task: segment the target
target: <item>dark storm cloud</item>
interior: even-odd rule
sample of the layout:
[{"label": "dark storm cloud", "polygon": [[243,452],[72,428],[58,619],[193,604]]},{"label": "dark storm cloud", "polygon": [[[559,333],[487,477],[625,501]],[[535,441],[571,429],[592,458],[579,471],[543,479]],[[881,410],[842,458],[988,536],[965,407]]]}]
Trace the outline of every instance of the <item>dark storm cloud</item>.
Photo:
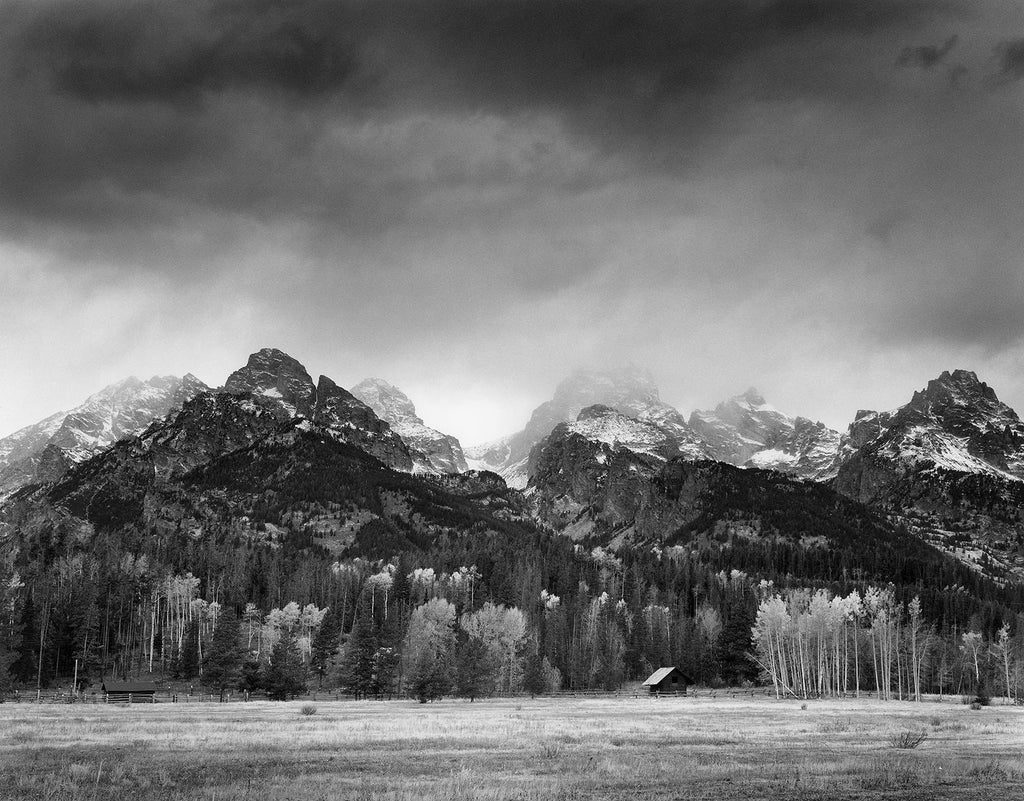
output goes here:
[{"label": "dark storm cloud", "polygon": [[[587,104],[595,95],[665,97],[712,86],[724,65],[787,36],[834,31],[864,33],[900,25],[942,8],[941,4],[887,0],[690,0],[589,0],[506,0],[497,4],[465,0],[380,3],[322,1],[259,3],[224,0],[180,5],[161,3],[52,5],[28,24],[23,42],[32,50],[42,49],[59,86],[84,98],[175,99],[198,90],[217,90],[232,86],[275,86],[301,94],[316,94],[345,86],[360,66],[381,83],[371,88],[367,102],[392,102],[426,90],[432,102],[492,102],[500,106],[551,103],[560,108]],[[930,48],[918,48],[923,60]]]},{"label": "dark storm cloud", "polygon": [[[317,228],[375,235],[406,218],[411,203],[448,185],[475,184],[504,170],[508,181],[552,180],[541,152],[528,164],[476,164],[469,173],[430,166],[428,177],[409,175],[405,156],[377,142],[353,142],[343,132],[325,147],[324,131],[334,126],[385,123],[417,114],[493,115],[513,121],[530,115],[549,114],[585,146],[653,171],[686,171],[695,152],[729,116],[729,73],[754,57],[763,62],[762,78],[743,87],[747,99],[835,95],[853,87],[836,81],[819,53],[806,45],[836,36],[902,28],[947,4],[886,0],[671,0],[541,0],[402,2],[245,2],[222,0],[181,3],[44,1],[9,3],[0,15],[0,84],[9,105],[0,125],[0,213],[9,234],[56,237],[128,261],[145,252],[154,229],[170,238],[183,226],[220,240],[218,215],[242,214],[262,219],[299,216]],[[568,191],[601,177],[565,174]],[[416,150],[412,138],[400,146]]]},{"label": "dark storm cloud", "polygon": [[1018,80],[1024,77],[1024,37],[1018,39],[1005,41],[999,44],[996,49],[999,65],[998,78],[1005,80]]},{"label": "dark storm cloud", "polygon": [[941,63],[956,44],[959,38],[955,35],[951,35],[942,45],[924,45],[904,48],[896,62],[898,66],[917,66],[923,69],[929,69]]},{"label": "dark storm cloud", "polygon": [[899,209],[882,215],[871,220],[866,227],[866,232],[877,241],[886,245],[890,243],[894,235],[911,217],[905,209]]}]

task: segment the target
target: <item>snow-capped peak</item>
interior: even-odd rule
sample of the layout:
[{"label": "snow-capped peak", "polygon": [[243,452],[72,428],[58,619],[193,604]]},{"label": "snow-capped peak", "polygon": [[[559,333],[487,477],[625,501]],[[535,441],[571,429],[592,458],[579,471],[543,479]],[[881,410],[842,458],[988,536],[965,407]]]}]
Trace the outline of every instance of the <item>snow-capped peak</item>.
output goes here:
[{"label": "snow-capped peak", "polygon": [[139,434],[154,421],[181,407],[183,403],[209,388],[192,374],[181,378],[170,376],[155,376],[145,381],[133,376],[111,384],[91,395],[80,405],[66,412],[59,412],[0,440],[0,497],[38,479],[37,471],[42,453],[48,448],[68,463],[82,461],[124,437]]},{"label": "snow-capped peak", "polygon": [[595,405],[603,405],[633,419],[660,428],[685,448],[699,449],[699,440],[691,430],[685,419],[675,408],[661,400],[657,385],[649,372],[641,368],[631,366],[608,370],[578,370],[558,384],[551,399],[536,408],[522,431],[497,441],[468,449],[475,467],[501,473],[510,487],[523,488],[528,484],[527,468],[530,453],[534,446],[548,436],[557,425],[575,421],[582,410]]},{"label": "snow-capped peak", "polygon": [[945,372],[915,393],[906,405],[887,413],[859,413],[844,440],[845,459],[850,459],[856,451],[868,452],[909,465],[932,466],[959,473],[982,473],[1024,480],[1024,427],[1014,410],[999,400],[994,390],[979,379],[973,371],[959,369]]},{"label": "snow-capped peak", "polygon": [[379,417],[389,423],[391,427],[407,444],[413,452],[414,464],[419,471],[451,473],[466,471],[468,466],[459,441],[454,437],[428,427],[417,414],[413,402],[397,387],[382,379],[369,377],[352,388],[352,394],[375,411]]},{"label": "snow-capped peak", "polygon": [[822,480],[835,476],[840,437],[838,432],[806,418],[788,416],[767,402],[755,388],[751,387],[745,392],[717,405],[714,410],[693,411],[688,424],[708,445],[715,459],[740,466],[775,469],[809,479]]}]

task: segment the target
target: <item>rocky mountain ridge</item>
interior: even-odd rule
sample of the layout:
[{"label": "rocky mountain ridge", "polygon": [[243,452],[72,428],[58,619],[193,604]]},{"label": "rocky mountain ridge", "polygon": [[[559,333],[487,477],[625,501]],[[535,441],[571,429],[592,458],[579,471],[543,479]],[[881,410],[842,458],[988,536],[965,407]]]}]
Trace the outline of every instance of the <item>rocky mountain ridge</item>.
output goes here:
[{"label": "rocky mountain ridge", "polygon": [[382,379],[367,378],[351,389],[353,395],[367,405],[397,433],[412,451],[415,470],[434,473],[459,473],[469,470],[460,442],[456,437],[445,434],[427,426],[417,414],[413,402],[398,388]]},{"label": "rocky mountain ridge", "polygon": [[618,537],[620,529],[654,542],[653,524],[627,521],[663,519],[640,514],[671,462],[726,462],[754,471],[767,469],[831,487],[856,502],[876,510],[977,569],[1024,574],[1024,423],[972,371],[943,372],[903,406],[888,412],[860,411],[843,437],[817,422],[780,413],[753,389],[718,405],[714,410],[693,412],[688,420],[662,400],[649,373],[632,368],[604,373],[579,371],[559,385],[551,400],[538,406],[524,430],[484,448],[461,450],[457,439],[425,426],[407,395],[381,379],[367,379],[349,391],[322,375],[315,384],[303,365],[284,352],[269,347],[256,352],[214,392],[193,376],[127,380],[97,393],[73,413],[55,415],[0,441],[6,495],[29,483],[54,485],[70,472],[89,473],[74,466],[122,438],[125,470],[151,472],[157,482],[173,481],[226,454],[254,447],[282,427],[311,432],[358,449],[398,472],[419,473],[436,482],[446,475],[462,487],[461,473],[480,488],[499,479],[466,468],[494,469],[512,488],[523,489],[538,519],[575,537]]},{"label": "rocky mountain ridge", "polygon": [[641,423],[656,426],[682,450],[697,458],[708,455],[704,445],[677,409],[661,400],[657,386],[649,372],[633,367],[606,371],[578,370],[557,386],[553,398],[537,407],[522,431],[487,444],[466,449],[466,455],[473,466],[498,472],[511,487],[522,489],[528,485],[530,451],[560,423],[574,422],[583,409],[596,405],[603,405]]},{"label": "rocky mountain ridge", "polygon": [[928,540],[972,563],[1024,570],[1024,426],[1013,409],[998,400],[994,390],[966,369],[942,373],[902,407],[890,412],[860,412],[843,441],[836,487],[840,493],[897,517]]},{"label": "rocky mountain ridge", "polygon": [[390,467],[407,473],[413,469],[413,456],[407,444],[370,407],[326,376],[321,375],[315,386],[304,366],[288,354],[273,348],[264,348],[250,356],[245,366],[230,375],[223,390],[230,395],[250,395],[265,408],[272,409],[281,422],[296,418],[304,418],[328,429],[335,438],[360,448]]},{"label": "rocky mountain ridge", "polygon": [[131,377],[110,385],[90,396],[81,404],[69,411],[55,413],[0,440],[0,498],[7,496],[26,484],[38,481],[52,481],[61,476],[70,465],[81,462],[124,437],[140,433],[154,420],[164,416],[209,387],[189,372],[184,377],[168,376],[155,376],[146,381]]},{"label": "rocky mountain ridge", "polygon": [[390,467],[340,436],[330,417],[318,422],[298,416],[282,418],[278,409],[253,393],[207,392],[187,402],[177,414],[157,422],[140,436],[125,439],[70,471],[53,485],[26,488],[13,497],[6,509],[6,526],[18,529],[21,537],[44,536],[55,519],[78,540],[98,534],[115,534],[121,538],[162,537],[184,549],[196,541],[249,543],[249,547],[314,546],[336,554],[374,556],[412,549],[472,526],[499,530],[508,525],[527,532],[534,526],[525,513],[525,504],[495,476],[468,473],[449,476],[439,485]]},{"label": "rocky mountain ridge", "polygon": [[756,389],[750,388],[744,393],[719,404],[714,410],[694,411],[689,418],[689,425],[708,445],[710,453],[715,460],[739,466],[773,469],[802,478],[818,481],[832,479],[838,471],[839,433],[818,422],[802,417],[789,417],[767,403]]}]

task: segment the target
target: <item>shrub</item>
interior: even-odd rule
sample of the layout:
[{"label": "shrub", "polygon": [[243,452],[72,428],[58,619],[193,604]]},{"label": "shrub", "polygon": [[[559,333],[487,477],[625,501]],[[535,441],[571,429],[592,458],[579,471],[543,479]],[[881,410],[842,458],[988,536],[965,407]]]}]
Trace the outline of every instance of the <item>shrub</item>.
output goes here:
[{"label": "shrub", "polygon": [[976,700],[970,704],[970,709],[977,711],[983,709],[983,704]]},{"label": "shrub", "polygon": [[819,722],[818,727],[821,732],[836,733],[849,731],[851,727],[851,718],[827,718]]},{"label": "shrub", "polygon": [[919,746],[928,736],[926,731],[922,730],[906,730],[893,734],[890,738],[890,743],[893,748],[900,749],[913,749]]},{"label": "shrub", "polygon": [[936,716],[930,719],[930,725],[935,728],[941,727],[941,719]]},{"label": "shrub", "polygon": [[310,704],[306,704],[301,707],[301,714],[305,716],[311,716],[316,714],[317,708],[315,705]]}]

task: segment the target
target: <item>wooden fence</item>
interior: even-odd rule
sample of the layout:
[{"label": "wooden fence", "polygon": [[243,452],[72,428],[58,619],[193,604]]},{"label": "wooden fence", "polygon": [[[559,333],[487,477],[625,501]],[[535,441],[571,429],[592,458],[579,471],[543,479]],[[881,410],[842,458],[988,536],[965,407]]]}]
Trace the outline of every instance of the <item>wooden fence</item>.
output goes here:
[{"label": "wooden fence", "polygon": [[[219,693],[193,693],[165,690],[144,698],[124,697],[125,694],[108,695],[100,691],[75,694],[67,691],[32,691],[14,691],[0,698],[1,702],[56,704],[156,703],[207,704],[221,702]],[[534,697],[561,699],[618,699],[632,701],[642,699],[656,700],[670,698],[715,699],[775,698],[773,687],[723,688],[689,687],[686,692],[676,691],[650,693],[643,687],[613,691],[591,690],[566,690]],[[367,700],[387,701],[396,700],[416,700],[413,695],[395,694],[374,698],[358,698],[354,695],[337,691],[319,690],[298,696],[293,700],[310,703]],[[223,702],[236,703],[268,700],[265,693],[233,693],[226,693]],[[925,702],[956,702],[969,703],[969,696],[945,695],[926,695],[921,698]],[[857,697],[853,692],[842,696],[811,697],[806,699],[789,696],[782,699],[789,701],[851,699]],[[991,700],[992,705],[1022,704],[1024,699],[1009,700],[999,696]],[[871,691],[861,691],[859,698],[874,700],[878,699],[878,693]],[[491,698],[531,698],[526,694],[481,697],[477,700]]]}]

